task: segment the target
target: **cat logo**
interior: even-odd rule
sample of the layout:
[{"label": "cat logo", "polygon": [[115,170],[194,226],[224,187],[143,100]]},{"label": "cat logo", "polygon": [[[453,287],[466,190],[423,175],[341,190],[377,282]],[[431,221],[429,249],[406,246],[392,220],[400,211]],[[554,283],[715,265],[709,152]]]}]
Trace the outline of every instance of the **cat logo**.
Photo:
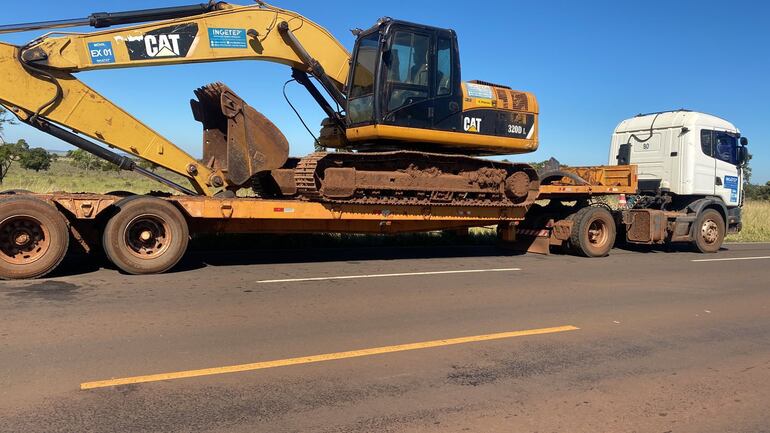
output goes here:
[{"label": "cat logo", "polygon": [[464,117],[464,130],[467,132],[471,132],[476,133],[480,132],[482,119],[480,118],[476,118]]},{"label": "cat logo", "polygon": [[130,35],[125,38],[130,60],[134,61],[141,60],[161,59],[187,57],[188,53],[192,50],[197,42],[198,25],[194,23],[189,24],[182,24],[164,28],[153,30],[142,35]]},{"label": "cat logo", "polygon": [[178,34],[170,34],[168,35],[162,34],[160,35],[148,35],[141,37],[145,45],[145,51],[149,57],[179,57],[180,55],[179,43],[180,35]]}]

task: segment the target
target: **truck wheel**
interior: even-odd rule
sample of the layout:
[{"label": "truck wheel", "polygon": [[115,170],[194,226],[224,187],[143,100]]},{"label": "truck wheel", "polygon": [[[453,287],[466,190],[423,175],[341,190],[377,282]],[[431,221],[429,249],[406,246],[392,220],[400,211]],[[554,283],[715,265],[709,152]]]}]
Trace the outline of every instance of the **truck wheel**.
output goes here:
[{"label": "truck wheel", "polygon": [[56,268],[66,255],[69,244],[69,233],[66,219],[54,206],[33,197],[19,195],[0,200],[0,279],[26,279],[42,277]]},{"label": "truck wheel", "polygon": [[721,248],[725,235],[725,222],[721,214],[717,211],[713,209],[705,209],[696,219],[693,229],[693,244],[698,251],[702,253],[715,253]]},{"label": "truck wheel", "polygon": [[575,253],[587,257],[603,257],[608,255],[615,242],[616,234],[616,229],[615,222],[610,212],[606,209],[602,207],[596,207],[588,206],[567,217],[575,223],[571,232],[569,243]]},{"label": "truck wheel", "polygon": [[123,199],[114,205],[119,211],[107,221],[103,235],[103,248],[110,261],[123,271],[133,275],[163,273],[177,264],[186,251],[189,238],[188,226],[184,217],[178,209],[168,202],[157,198],[142,196],[134,196]]}]

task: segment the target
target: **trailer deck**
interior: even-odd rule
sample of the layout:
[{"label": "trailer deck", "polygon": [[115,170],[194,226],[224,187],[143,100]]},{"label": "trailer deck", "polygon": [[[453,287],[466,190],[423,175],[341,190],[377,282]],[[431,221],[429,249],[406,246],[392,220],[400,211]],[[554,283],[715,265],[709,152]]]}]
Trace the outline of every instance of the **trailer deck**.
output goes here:
[{"label": "trailer deck", "polygon": [[[530,206],[513,206],[383,205],[335,204],[296,200],[273,200],[250,197],[222,198],[201,196],[100,194],[55,192],[44,194],[12,194],[0,199],[0,220],[9,222],[8,229],[0,233],[0,278],[35,277],[51,270],[46,268],[39,272],[25,271],[25,264],[31,269],[43,266],[46,261],[38,261],[51,251],[59,251],[50,266],[57,267],[69,245],[79,246],[85,253],[103,247],[112,261],[122,252],[126,253],[124,260],[137,266],[129,269],[117,265],[130,273],[151,273],[166,270],[168,266],[155,267],[150,264],[174,249],[180,258],[187,246],[189,233],[299,233],[322,232],[351,233],[381,233],[386,234],[457,229],[495,225],[501,228],[501,240],[508,241],[515,239],[516,227],[527,220]],[[539,200],[588,202],[591,197],[635,193],[637,185],[636,166],[600,167],[565,168],[543,179],[548,181],[540,187]],[[55,245],[57,239],[62,239],[66,246]],[[25,209],[34,207],[38,210],[30,212]],[[550,237],[554,230],[547,228]]]}]

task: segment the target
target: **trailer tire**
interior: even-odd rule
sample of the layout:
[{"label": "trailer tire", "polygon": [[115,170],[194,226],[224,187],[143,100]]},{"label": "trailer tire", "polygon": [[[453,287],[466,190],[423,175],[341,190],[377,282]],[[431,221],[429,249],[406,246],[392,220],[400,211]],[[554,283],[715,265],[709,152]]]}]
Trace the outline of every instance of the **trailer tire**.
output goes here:
[{"label": "trailer tire", "polygon": [[568,217],[574,224],[570,236],[569,244],[574,253],[587,257],[602,257],[607,256],[614,245],[616,237],[616,227],[614,219],[611,213],[603,207],[588,206],[580,209]]},{"label": "trailer tire", "polygon": [[70,236],[66,219],[55,207],[44,201],[33,197],[18,195],[0,200],[0,279],[28,279],[42,277],[55,269],[65,257],[68,250]]},{"label": "trailer tire", "polygon": [[721,248],[725,235],[725,222],[720,212],[711,208],[702,211],[697,217],[693,226],[693,244],[698,251],[702,253],[715,253]]},{"label": "trailer tire", "polygon": [[189,231],[187,223],[181,212],[172,204],[162,199],[144,196],[133,196],[121,200],[114,205],[118,211],[108,220],[103,233],[103,249],[109,260],[124,272],[135,275],[164,273],[174,267],[185,254],[189,239]]}]

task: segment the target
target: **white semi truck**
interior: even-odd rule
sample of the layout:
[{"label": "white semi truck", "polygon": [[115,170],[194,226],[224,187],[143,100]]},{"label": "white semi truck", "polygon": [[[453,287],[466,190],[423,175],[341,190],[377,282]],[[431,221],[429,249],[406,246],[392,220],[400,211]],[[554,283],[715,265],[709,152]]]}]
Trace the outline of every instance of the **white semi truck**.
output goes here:
[{"label": "white semi truck", "polygon": [[[529,210],[525,219],[509,237],[529,251],[547,253],[552,246],[565,246],[578,254],[594,257],[608,254],[618,235],[628,243],[637,244],[692,243],[698,251],[706,253],[719,251],[727,233],[735,233],[741,230],[743,167],[747,157],[748,141],[733,124],[716,116],[685,110],[677,110],[641,115],[622,121],[613,132],[609,155],[609,167],[630,167],[633,174],[633,192],[628,195],[627,207],[615,208],[602,201],[601,194],[594,194],[593,185],[600,184],[610,188],[621,184],[612,173],[607,172],[601,181],[592,178],[597,168],[566,168],[555,165],[541,171],[541,198],[550,200],[536,204]],[[580,186],[589,189],[581,194],[575,194]],[[574,205],[567,205],[573,199]]]},{"label": "white semi truck", "polygon": [[741,228],[741,209],[743,198],[743,165],[746,160],[748,141],[732,123],[712,115],[685,110],[678,110],[637,116],[620,123],[613,134],[609,157],[611,165],[632,164],[637,166],[639,194],[630,205],[631,209],[648,210],[661,210],[663,214],[651,214],[665,219],[670,227],[669,240],[690,240],[703,252],[718,251],[725,233],[739,232]]}]

